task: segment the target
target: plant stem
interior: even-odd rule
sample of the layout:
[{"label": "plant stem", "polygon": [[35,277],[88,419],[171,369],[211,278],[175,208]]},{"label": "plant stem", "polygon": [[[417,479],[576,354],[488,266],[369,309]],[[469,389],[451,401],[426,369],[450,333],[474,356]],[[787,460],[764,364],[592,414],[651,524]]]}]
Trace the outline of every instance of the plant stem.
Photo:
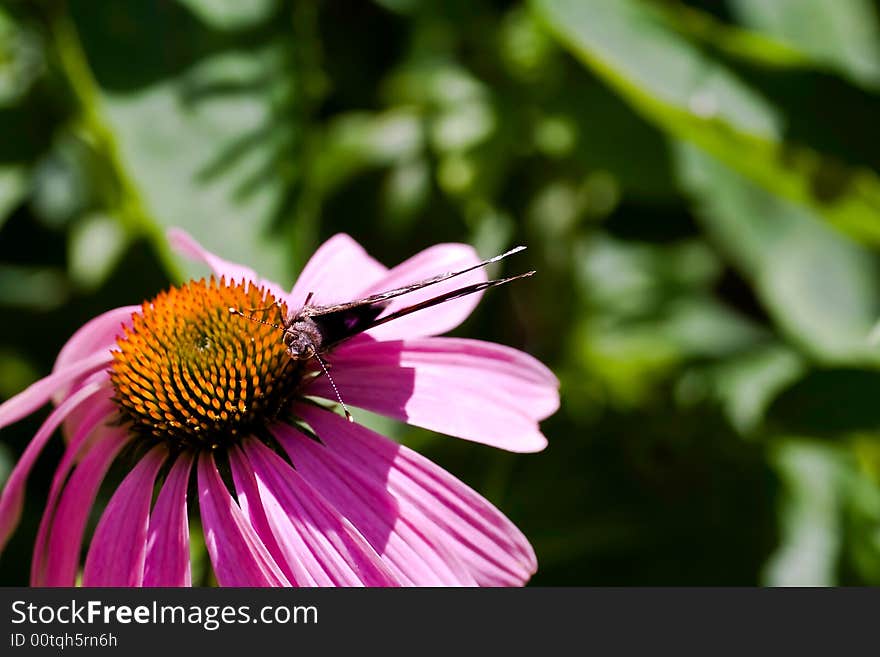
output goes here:
[{"label": "plant stem", "polygon": [[162,227],[149,213],[140,193],[121,156],[119,147],[112,129],[102,111],[99,89],[88,63],[73,21],[62,8],[53,13],[50,19],[50,30],[55,46],[61,70],[72,92],[79,109],[78,127],[87,138],[94,149],[103,159],[113,179],[113,190],[106,190],[105,199],[109,211],[118,217],[131,236],[145,238],[151,243],[165,271],[172,280],[179,282],[184,278],[183,272],[168,248]]}]

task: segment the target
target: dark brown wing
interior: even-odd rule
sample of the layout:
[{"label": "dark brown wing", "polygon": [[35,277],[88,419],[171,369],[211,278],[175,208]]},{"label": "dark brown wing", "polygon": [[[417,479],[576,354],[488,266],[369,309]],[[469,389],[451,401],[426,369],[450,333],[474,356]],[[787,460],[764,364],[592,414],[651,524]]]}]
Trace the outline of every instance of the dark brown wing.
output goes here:
[{"label": "dark brown wing", "polygon": [[442,282],[488,265],[525,249],[525,246],[518,246],[502,254],[461,270],[445,273],[404,286],[345,303],[322,306],[306,306],[296,314],[316,319],[324,315],[332,314],[362,306],[371,306],[420,289]]},{"label": "dark brown wing", "polygon": [[388,300],[366,305],[357,305],[313,316],[309,318],[318,328],[321,334],[321,349],[324,350],[372,327],[377,317],[388,304]]}]

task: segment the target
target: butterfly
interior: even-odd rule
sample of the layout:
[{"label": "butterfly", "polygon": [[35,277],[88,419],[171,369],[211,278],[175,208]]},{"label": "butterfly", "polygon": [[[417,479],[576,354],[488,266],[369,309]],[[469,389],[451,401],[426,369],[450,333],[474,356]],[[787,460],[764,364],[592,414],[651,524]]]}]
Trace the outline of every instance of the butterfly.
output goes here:
[{"label": "butterfly", "polygon": [[[391,321],[425,309],[493,287],[531,276],[537,272],[533,270],[513,276],[485,281],[461,287],[399,309],[386,315],[381,315],[393,299],[428,287],[481,268],[524,250],[526,246],[518,246],[499,255],[466,268],[441,274],[403,286],[344,303],[325,305],[314,305],[310,303],[315,293],[310,292],[301,308],[292,312],[278,324],[261,320],[247,314],[236,308],[230,307],[229,312],[255,322],[274,327],[282,332],[282,340],[291,359],[295,361],[302,361],[314,358],[318,361],[331,384],[349,421],[354,421],[333,382],[325,362],[321,356],[333,347],[354,336]],[[281,307],[277,303],[265,308],[248,310],[263,311]]]}]

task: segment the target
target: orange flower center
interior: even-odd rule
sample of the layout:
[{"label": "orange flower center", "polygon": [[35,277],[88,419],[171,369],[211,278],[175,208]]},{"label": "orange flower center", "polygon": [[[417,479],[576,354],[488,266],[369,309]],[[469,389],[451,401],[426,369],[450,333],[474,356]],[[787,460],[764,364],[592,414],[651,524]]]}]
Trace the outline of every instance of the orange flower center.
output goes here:
[{"label": "orange flower center", "polygon": [[144,303],[140,312],[134,314],[132,324],[117,340],[119,351],[114,352],[111,379],[115,389],[115,401],[136,432],[183,446],[217,448],[260,430],[283,410],[294,395],[301,379],[302,368],[287,355],[279,329],[250,321],[229,311],[235,308],[268,322],[279,323],[288,312],[285,304],[259,312],[275,303],[275,297],[265,289],[245,284],[229,285],[212,277],[171,289]]}]

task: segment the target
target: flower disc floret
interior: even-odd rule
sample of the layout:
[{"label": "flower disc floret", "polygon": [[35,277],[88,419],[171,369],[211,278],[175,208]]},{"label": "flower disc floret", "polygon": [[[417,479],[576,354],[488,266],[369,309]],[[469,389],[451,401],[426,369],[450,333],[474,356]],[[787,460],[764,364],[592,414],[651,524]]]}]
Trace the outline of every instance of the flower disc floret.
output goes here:
[{"label": "flower disc floret", "polygon": [[183,446],[211,448],[237,441],[240,437],[258,432],[277,416],[293,397],[300,380],[300,368],[286,352],[278,329],[245,319],[230,312],[229,308],[244,309],[270,308],[259,316],[276,323],[288,310],[283,302],[274,309],[275,297],[265,289],[245,282],[230,285],[213,277],[169,289],[143,305],[117,340],[118,350],[113,352],[111,379],[115,392],[114,398],[124,417],[138,434]]}]

